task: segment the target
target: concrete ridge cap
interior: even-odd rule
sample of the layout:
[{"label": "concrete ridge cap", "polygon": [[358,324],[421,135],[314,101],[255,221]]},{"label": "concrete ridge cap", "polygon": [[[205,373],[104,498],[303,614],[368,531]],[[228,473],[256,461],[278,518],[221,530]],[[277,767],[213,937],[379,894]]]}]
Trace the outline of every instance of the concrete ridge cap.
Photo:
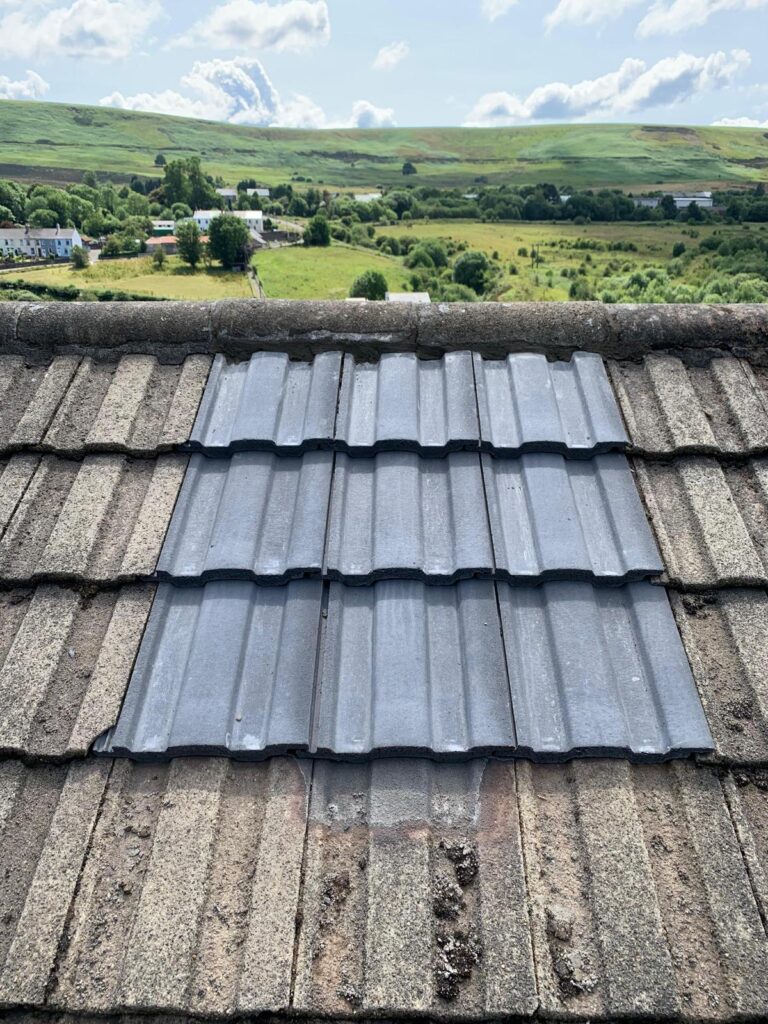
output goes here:
[{"label": "concrete ridge cap", "polygon": [[516,351],[540,351],[553,358],[567,358],[575,351],[586,350],[617,359],[637,359],[652,351],[684,353],[690,362],[720,354],[741,355],[757,365],[768,365],[768,304],[718,305],[606,305],[594,302],[537,303],[437,303],[430,305],[246,299],[211,302],[0,303],[0,351],[39,360],[58,354],[81,354],[103,359],[129,353],[151,353],[164,362],[179,362],[192,353],[220,353],[243,359],[255,351],[282,349],[296,358],[307,358],[320,351],[341,348],[371,359],[386,351],[414,351],[429,357],[464,347],[497,357]]}]

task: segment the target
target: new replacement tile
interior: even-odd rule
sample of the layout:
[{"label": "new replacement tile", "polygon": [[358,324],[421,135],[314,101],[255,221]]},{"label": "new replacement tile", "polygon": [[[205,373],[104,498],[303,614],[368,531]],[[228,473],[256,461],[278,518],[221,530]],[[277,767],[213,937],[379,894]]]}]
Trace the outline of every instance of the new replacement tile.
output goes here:
[{"label": "new replacement tile", "polygon": [[576,352],[569,362],[548,362],[543,355],[528,353],[511,354],[504,360],[484,360],[478,352],[473,355],[480,423],[482,449],[508,454],[528,450],[562,452],[570,457],[589,456],[598,451],[625,448],[628,441],[614,395],[601,358],[597,354]]},{"label": "new replacement tile", "polygon": [[293,458],[265,452],[242,452],[225,459],[213,459],[197,454],[190,456],[190,463],[158,564],[158,577],[197,582],[214,578],[247,578],[268,581],[321,572],[333,459],[333,453],[316,451]]},{"label": "new replacement tile", "polygon": [[626,756],[637,761],[712,749],[713,744],[691,672],[664,589],[643,581],[611,589],[579,582],[556,582],[529,589],[497,583],[519,749],[537,759],[559,759],[581,754]]},{"label": "new replacement tile", "polygon": [[216,357],[190,440],[190,447],[213,454],[223,454],[238,450],[269,450],[280,449],[297,452],[324,446],[329,447],[333,439],[342,357],[340,352],[321,353],[310,362],[290,361],[286,352],[259,352],[245,362],[229,362],[221,355]]},{"label": "new replacement tile", "polygon": [[560,455],[528,453],[517,458],[482,456],[483,476],[485,484],[497,572],[510,577],[569,578],[597,577],[621,582],[661,572],[663,567],[625,455],[617,453],[603,454],[588,460],[568,460]]},{"label": "new replacement tile", "polygon": [[392,580],[359,589],[331,583],[327,623],[323,642],[316,699],[317,728],[312,747],[321,752],[348,756],[401,751],[442,755],[514,748],[515,744],[510,698],[493,583],[479,580],[463,581],[451,587],[427,587],[415,581]]},{"label": "new replacement tile", "polygon": [[446,354],[439,360],[424,360],[411,353],[386,353],[376,363],[357,361],[351,354],[345,356],[336,432],[337,446],[358,454],[387,449],[409,449],[434,454],[461,448],[478,449],[479,433],[471,353],[465,350]]},{"label": "new replacement tile", "polygon": [[347,759],[400,754],[464,759],[485,752],[553,760],[608,754],[638,760],[659,760],[713,747],[665,592],[645,582],[612,589],[574,581],[515,587],[489,580],[465,580],[448,587],[431,587],[418,581],[385,580],[363,588],[299,579],[281,587],[265,587],[245,581],[219,581],[192,589],[160,585],[117,726],[96,745],[100,752],[144,758],[215,752],[248,759],[291,750]]},{"label": "new replacement tile", "polygon": [[354,458],[342,453],[336,454],[326,555],[326,571],[330,577],[358,583],[384,577],[416,577],[445,582],[461,576],[490,575],[493,570],[493,555],[478,453],[454,452],[437,459],[428,459],[411,452],[384,452],[369,458]]},{"label": "new replacement tile", "polygon": [[141,756],[193,753],[266,754],[282,750],[305,748],[309,745],[313,688],[323,583],[318,580],[296,580],[282,587],[262,587],[243,581],[217,581],[198,588],[178,588],[160,584],[117,726],[98,744],[97,750]]}]

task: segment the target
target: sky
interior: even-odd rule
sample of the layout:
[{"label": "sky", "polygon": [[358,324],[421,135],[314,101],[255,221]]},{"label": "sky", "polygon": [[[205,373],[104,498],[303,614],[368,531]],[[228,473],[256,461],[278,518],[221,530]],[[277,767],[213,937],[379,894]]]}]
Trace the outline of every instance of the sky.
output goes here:
[{"label": "sky", "polygon": [[568,122],[718,123],[768,127],[768,0],[429,0],[291,0],[268,2],[257,0],[0,0],[0,99],[27,99],[112,106],[256,125],[312,128],[464,125],[497,126]]}]

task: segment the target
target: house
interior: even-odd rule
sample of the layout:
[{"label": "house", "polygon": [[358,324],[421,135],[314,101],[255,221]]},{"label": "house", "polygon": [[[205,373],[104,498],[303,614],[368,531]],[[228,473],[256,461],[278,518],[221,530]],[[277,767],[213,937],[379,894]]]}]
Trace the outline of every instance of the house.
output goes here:
[{"label": "house", "polygon": [[146,252],[151,255],[161,248],[167,255],[174,255],[177,251],[177,238],[173,233],[164,235],[148,238],[146,242]]},{"label": "house", "polygon": [[169,220],[158,219],[156,220],[152,220],[152,234],[155,236],[160,236],[173,234],[175,227],[175,221]]},{"label": "house", "polygon": [[261,198],[270,198],[270,189],[262,187],[256,187],[254,188],[246,188],[246,194],[250,197],[255,195]]},{"label": "house", "polygon": [[27,226],[17,226],[6,228],[0,227],[0,254],[7,256],[13,255],[39,259],[50,258],[69,259],[73,248],[83,245],[82,237],[76,228],[34,228]]},{"label": "house", "polygon": [[232,201],[236,200],[238,195],[237,190],[233,188],[226,188],[216,188],[215,190],[218,195],[225,199]]},{"label": "house", "polygon": [[[246,224],[251,232],[262,233],[264,229],[264,219],[262,211],[246,211],[235,210],[231,211],[226,211],[229,215],[237,217],[243,220]],[[199,210],[194,213],[193,218],[197,224],[201,232],[207,232],[210,227],[211,221],[222,214],[222,210]]]},{"label": "house", "polygon": [[765,454],[768,449],[768,307],[502,303],[408,305],[247,301],[204,303],[0,303],[0,903],[0,1005],[9,1024],[356,1021],[727,1024],[768,1021],[768,702],[766,695],[768,637]]},{"label": "house", "polygon": [[382,192],[378,191],[373,191],[373,192],[354,194],[353,197],[354,201],[360,203],[368,203],[382,199]]},{"label": "house", "polygon": [[653,209],[657,208],[661,202],[661,196],[646,196],[644,197],[634,197],[633,200],[635,207]]}]

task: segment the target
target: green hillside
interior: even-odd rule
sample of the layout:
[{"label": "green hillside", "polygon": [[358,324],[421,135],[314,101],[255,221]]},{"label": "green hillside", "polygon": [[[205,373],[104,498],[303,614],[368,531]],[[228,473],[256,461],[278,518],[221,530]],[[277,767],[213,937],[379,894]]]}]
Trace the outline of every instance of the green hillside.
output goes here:
[{"label": "green hillside", "polygon": [[405,158],[417,164],[418,182],[449,186],[470,186],[479,176],[491,183],[521,184],[548,180],[563,187],[618,186],[624,187],[745,185],[768,178],[768,133],[761,130],[703,127],[669,127],[629,125],[561,125],[500,129],[437,128],[315,131],[253,128],[105,108],[34,102],[0,101],[0,176],[64,182],[79,179],[85,169],[120,175],[156,173],[152,162],[159,151],[168,157],[200,155],[207,169],[232,183],[247,175],[273,184],[298,174],[333,187],[368,187],[402,182],[401,167]]}]

